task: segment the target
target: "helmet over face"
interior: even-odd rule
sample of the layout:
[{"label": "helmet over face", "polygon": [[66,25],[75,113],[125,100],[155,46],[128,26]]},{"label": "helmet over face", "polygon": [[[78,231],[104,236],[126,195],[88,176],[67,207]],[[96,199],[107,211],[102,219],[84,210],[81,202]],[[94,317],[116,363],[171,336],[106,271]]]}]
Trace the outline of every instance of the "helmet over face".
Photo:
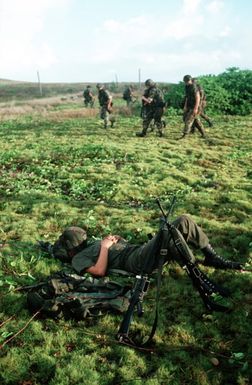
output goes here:
[{"label": "helmet over face", "polygon": [[59,259],[65,262],[70,262],[73,254],[71,253],[74,252],[76,253],[87,246],[87,234],[85,230],[79,227],[72,226],[65,229],[59,238],[53,246],[53,253],[54,257]]}]

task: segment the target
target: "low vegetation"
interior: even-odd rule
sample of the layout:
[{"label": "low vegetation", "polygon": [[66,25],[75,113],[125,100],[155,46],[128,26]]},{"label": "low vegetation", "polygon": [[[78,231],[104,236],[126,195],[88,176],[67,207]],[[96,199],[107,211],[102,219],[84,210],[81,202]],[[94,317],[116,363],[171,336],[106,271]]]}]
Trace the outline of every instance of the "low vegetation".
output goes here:
[{"label": "low vegetation", "polygon": [[[176,195],[177,201],[172,218],[187,212],[205,229],[215,247],[224,257],[252,264],[251,141],[251,116],[214,116],[214,127],[207,129],[207,139],[203,141],[196,132],[184,141],[178,141],[182,128],[182,115],[166,113],[166,136],[159,139],[154,131],[145,138],[137,138],[134,133],[142,128],[138,112],[141,105],[137,101],[131,114],[121,98],[115,98],[114,106],[116,122],[115,128],[104,129],[98,115],[97,100],[95,109],[85,109],[81,98],[62,100],[61,96],[22,102],[18,106],[6,101],[0,105],[1,128],[0,177],[0,259],[0,294],[1,298],[0,325],[1,362],[0,378],[3,385],[81,385],[138,384],[157,385],[225,385],[229,384],[250,385],[252,376],[251,322],[252,318],[251,274],[202,268],[213,279],[232,290],[231,313],[208,313],[186,274],[177,264],[165,266],[160,298],[160,321],[151,352],[134,350],[117,342],[115,338],[121,319],[119,315],[108,314],[100,318],[81,321],[31,318],[26,306],[26,295],[16,290],[20,286],[33,283],[62,268],[61,263],[46,257],[37,246],[37,241],[41,239],[53,242],[67,225],[87,226],[89,236],[99,237],[111,233],[120,234],[130,241],[137,243],[146,241],[148,234],[158,230],[160,213],[154,199],[159,196],[167,209],[172,197]],[[155,284],[154,281],[144,303],[145,313],[142,319],[134,318],[133,329],[136,333],[147,334],[152,323],[155,301]],[[201,253],[196,249],[195,255],[201,259]]]}]

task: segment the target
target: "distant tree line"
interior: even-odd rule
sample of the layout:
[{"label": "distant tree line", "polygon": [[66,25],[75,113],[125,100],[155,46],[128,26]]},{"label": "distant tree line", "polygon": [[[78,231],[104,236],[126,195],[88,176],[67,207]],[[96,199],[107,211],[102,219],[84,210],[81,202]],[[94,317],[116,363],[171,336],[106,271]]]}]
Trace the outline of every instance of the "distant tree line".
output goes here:
[{"label": "distant tree line", "polygon": [[[247,115],[251,113],[252,109],[252,70],[241,70],[235,67],[227,69],[225,72],[218,75],[206,75],[198,77],[198,82],[204,89],[207,99],[207,109],[212,113],[218,113],[234,115]],[[171,84],[165,93],[165,98],[168,108],[175,111],[175,113],[180,111],[183,107],[184,95],[184,83],[180,82],[179,84]]]}]

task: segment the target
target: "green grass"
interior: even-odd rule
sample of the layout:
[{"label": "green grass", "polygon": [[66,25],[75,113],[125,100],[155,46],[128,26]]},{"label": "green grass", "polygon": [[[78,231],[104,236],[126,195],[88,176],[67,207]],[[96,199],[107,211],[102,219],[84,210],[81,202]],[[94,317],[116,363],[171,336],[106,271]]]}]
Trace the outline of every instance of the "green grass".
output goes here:
[{"label": "green grass", "polygon": [[[66,225],[88,226],[89,236],[101,236],[111,233],[119,233],[132,242],[146,242],[147,234],[158,229],[160,214],[154,199],[159,196],[167,209],[174,194],[178,197],[173,218],[183,213],[189,213],[206,231],[215,247],[224,257],[251,263],[252,255],[251,143],[252,139],[251,125],[252,117],[215,117],[215,126],[207,131],[208,139],[203,141],[197,133],[182,141],[177,141],[182,129],[181,116],[168,116],[165,138],[159,138],[152,132],[145,138],[136,138],[134,133],[142,128],[140,118],[128,114],[121,100],[115,100],[116,127],[105,131],[95,111],[81,115],[81,100],[72,106],[66,102],[58,109],[64,114],[55,116],[49,104],[48,113],[23,115],[14,119],[6,119],[1,122],[0,183],[0,255],[1,259],[0,276],[1,291],[0,330],[0,344],[26,326],[31,316],[27,311],[25,295],[17,292],[15,288],[46,276],[62,267],[59,262],[45,258],[35,244],[38,239],[54,241]],[[251,274],[205,269],[209,276],[232,290],[233,311],[229,314],[207,313],[184,271],[174,264],[165,268],[161,292],[161,310],[159,326],[154,341],[154,353],[145,353],[118,344],[115,338],[121,320],[121,316],[107,315],[100,319],[79,322],[47,319],[41,320],[35,319],[18,335],[1,349],[0,378],[3,384],[96,385],[120,384],[175,385],[227,385],[231,384],[248,385],[252,379],[251,320],[252,303],[251,292]],[[136,332],[147,333],[152,323],[155,292],[154,288],[148,292],[145,303],[145,317],[141,320],[136,318],[133,325]],[[200,258],[200,252],[196,250],[195,255]]]}]

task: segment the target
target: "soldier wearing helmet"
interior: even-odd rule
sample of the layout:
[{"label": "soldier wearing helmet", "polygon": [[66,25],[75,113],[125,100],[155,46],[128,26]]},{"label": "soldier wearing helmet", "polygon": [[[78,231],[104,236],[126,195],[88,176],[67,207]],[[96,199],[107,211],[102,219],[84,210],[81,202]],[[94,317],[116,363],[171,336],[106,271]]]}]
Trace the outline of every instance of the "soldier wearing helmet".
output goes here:
[{"label": "soldier wearing helmet", "polygon": [[145,84],[146,88],[142,97],[142,107],[141,116],[143,120],[143,128],[141,132],[137,132],[135,136],[145,137],[148,129],[152,120],[154,119],[154,124],[158,130],[158,134],[161,138],[163,135],[163,130],[164,126],[162,120],[165,105],[164,98],[162,91],[157,87],[155,82],[151,79],[146,79]]},{"label": "soldier wearing helmet", "polygon": [[[146,271],[149,273],[157,267],[157,260],[153,261],[147,267],[145,264],[146,258],[151,255],[156,256],[153,253],[160,235],[159,231],[153,238],[143,245],[138,245],[127,242],[125,239],[118,235],[109,235],[102,239],[98,239],[88,242],[86,231],[79,227],[72,226],[65,229],[56,242],[52,246],[53,251],[52,256],[61,260],[61,261],[71,263],[75,271],[79,274],[86,272],[96,276],[102,276],[106,274],[109,269],[122,269],[134,273],[139,274],[145,265]],[[173,226],[179,230],[183,236],[187,244],[200,249],[205,257],[204,260],[197,261],[207,266],[211,266],[222,269],[235,269],[240,270],[243,268],[241,263],[237,261],[226,260],[219,256],[210,243],[209,239],[203,230],[194,222],[190,216],[184,214],[177,218],[173,222]],[[180,257],[173,242],[170,237],[168,231],[164,231],[164,236],[168,251],[169,260],[173,259],[178,262],[181,262]],[[191,262],[195,262],[195,258],[189,248],[189,253]]]},{"label": "soldier wearing helmet", "polygon": [[74,255],[83,249],[87,246],[87,234],[85,230],[79,227],[73,226],[66,228],[59,238],[54,244],[51,251],[54,257],[59,259],[64,262],[70,262],[73,256]]},{"label": "soldier wearing helmet", "polygon": [[198,79],[197,78],[193,78],[192,80],[194,84],[196,84],[197,87],[200,93],[200,112],[199,114],[201,118],[203,118],[208,124],[210,128],[211,126],[212,128],[213,124],[209,117],[205,114],[204,110],[206,106],[207,102],[206,101],[206,95],[202,86],[198,83]]},{"label": "soldier wearing helmet", "polygon": [[110,119],[110,115],[112,111],[112,97],[109,92],[109,91],[105,89],[105,85],[103,84],[97,83],[96,87],[98,91],[98,98],[100,106],[100,117],[104,122],[104,128],[106,129],[108,125],[109,122],[111,122],[111,127],[113,126],[114,122],[114,120]]},{"label": "soldier wearing helmet", "polygon": [[133,87],[134,86],[130,85],[126,87],[123,93],[123,99],[126,101],[127,107],[131,107],[131,105],[135,102],[136,98],[134,95],[133,91]]},{"label": "soldier wearing helmet", "polygon": [[186,75],[182,78],[185,84],[185,97],[184,112],[183,119],[185,124],[184,126],[184,130],[182,135],[179,139],[185,138],[192,130],[193,126],[197,128],[204,139],[205,133],[204,128],[199,118],[200,110],[200,93],[198,87],[193,82],[192,75]]},{"label": "soldier wearing helmet", "polygon": [[95,98],[92,92],[90,84],[89,86],[88,84],[86,88],[83,92],[84,102],[85,107],[88,107],[90,105],[91,108],[95,107],[94,106],[94,102]]}]

